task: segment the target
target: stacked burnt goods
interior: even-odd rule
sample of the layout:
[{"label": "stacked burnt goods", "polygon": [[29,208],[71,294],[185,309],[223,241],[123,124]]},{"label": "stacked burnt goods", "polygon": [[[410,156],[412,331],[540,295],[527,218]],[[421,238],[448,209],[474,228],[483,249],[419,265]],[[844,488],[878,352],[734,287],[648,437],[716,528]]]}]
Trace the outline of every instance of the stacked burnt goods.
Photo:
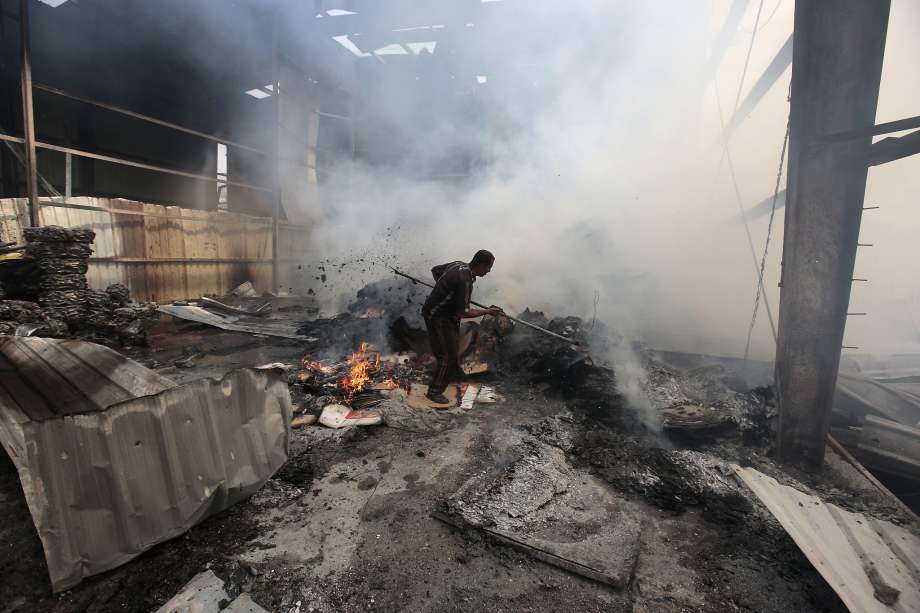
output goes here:
[{"label": "stacked burnt goods", "polygon": [[0,334],[12,335],[16,334],[23,335],[32,335],[50,337],[65,337],[68,331],[66,324],[62,321],[48,318],[38,303],[30,301],[18,300],[0,300]]},{"label": "stacked burnt goods", "polygon": [[11,334],[56,337],[76,336],[100,342],[133,345],[146,343],[146,333],[156,316],[156,304],[131,304],[128,288],[120,284],[111,285],[103,291],[88,289],[86,276],[95,233],[89,229],[47,226],[24,229],[26,257],[21,264],[4,271],[3,277],[6,300],[0,300],[0,334]]},{"label": "stacked burnt goods", "polygon": [[498,351],[503,367],[509,370],[527,373],[531,382],[545,384],[568,401],[571,406],[603,422],[632,426],[624,421],[633,419],[624,411],[625,401],[618,391],[614,372],[611,365],[594,361],[592,355],[608,355],[610,351],[609,342],[623,342],[605,331],[599,321],[587,327],[581,318],[569,316],[549,319],[542,312],[526,309],[517,318],[570,339],[572,343],[566,343],[522,326],[516,326],[515,331],[500,343]]},{"label": "stacked burnt goods", "polygon": [[121,284],[112,284],[104,290],[88,290],[86,301],[87,309],[85,319],[80,326],[84,333],[101,341],[114,341],[122,345],[145,345],[147,331],[154,322],[157,308],[155,304],[145,303],[131,303],[128,288]]},{"label": "stacked burnt goods", "polygon": [[95,234],[92,230],[81,228],[63,228],[58,225],[24,229],[26,243],[25,254],[33,263],[38,272],[37,281],[37,298],[46,316],[55,320],[59,320],[71,325],[84,319],[86,312],[87,285],[86,274]]}]

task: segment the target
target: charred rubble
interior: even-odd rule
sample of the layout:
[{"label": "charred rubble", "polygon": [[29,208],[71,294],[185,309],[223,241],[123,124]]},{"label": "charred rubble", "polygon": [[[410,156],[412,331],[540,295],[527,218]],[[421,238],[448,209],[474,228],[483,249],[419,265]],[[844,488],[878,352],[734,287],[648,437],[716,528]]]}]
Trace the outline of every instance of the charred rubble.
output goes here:
[{"label": "charred rubble", "polygon": [[125,345],[146,345],[147,330],[153,325],[156,314],[156,304],[132,303],[128,288],[121,284],[113,284],[102,290],[89,289],[86,277],[95,233],[88,228],[64,228],[57,225],[23,229],[26,242],[23,259],[6,264],[0,272],[0,283],[3,289],[3,298],[0,302],[0,334],[60,338],[78,338],[106,344]]},{"label": "charred rubble", "polygon": [[[657,507],[679,513],[690,507],[701,507],[713,521],[736,522],[750,509],[750,503],[726,477],[726,464],[717,458],[736,460],[752,453],[768,454],[775,414],[771,399],[765,389],[746,390],[743,382],[721,366],[681,370],[668,365],[640,346],[631,348],[639,355],[648,378],[643,382],[651,407],[645,411],[631,405],[619,390],[613,363],[594,356],[609,356],[617,345],[628,342],[599,323],[587,323],[574,316],[553,317],[527,309],[517,317],[573,340],[567,344],[503,318],[487,318],[481,323],[462,323],[461,361],[482,366],[486,370],[471,378],[486,381],[509,377],[563,399],[573,415],[529,427],[529,435],[564,451],[578,465],[586,467],[622,491],[641,496]],[[306,413],[318,415],[329,402],[343,403],[359,410],[381,406],[387,389],[408,389],[415,383],[424,382],[432,363],[425,331],[419,313],[425,293],[407,280],[384,280],[364,287],[342,315],[305,323],[301,332],[323,339],[320,344],[333,348],[323,355],[307,353],[299,369],[289,376],[296,406]],[[346,389],[357,363],[367,380],[357,392]],[[661,430],[649,425],[659,421]],[[383,355],[384,346],[394,351]]]}]

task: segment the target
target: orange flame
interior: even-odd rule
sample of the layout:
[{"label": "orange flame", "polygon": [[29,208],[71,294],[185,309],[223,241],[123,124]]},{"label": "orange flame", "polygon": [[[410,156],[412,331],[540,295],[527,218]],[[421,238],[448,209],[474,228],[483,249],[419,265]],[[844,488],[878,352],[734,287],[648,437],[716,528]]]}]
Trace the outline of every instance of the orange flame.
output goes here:
[{"label": "orange flame", "polygon": [[330,374],[334,372],[334,369],[325,365],[318,361],[313,360],[311,354],[305,354],[302,359],[302,366],[303,370],[307,370],[325,374]]},{"label": "orange flame", "polygon": [[347,361],[349,368],[348,374],[339,380],[339,385],[346,395],[346,400],[351,400],[365,387],[370,380],[371,375],[379,369],[380,359],[379,351],[370,351],[368,342],[362,342],[358,350],[349,357]]}]

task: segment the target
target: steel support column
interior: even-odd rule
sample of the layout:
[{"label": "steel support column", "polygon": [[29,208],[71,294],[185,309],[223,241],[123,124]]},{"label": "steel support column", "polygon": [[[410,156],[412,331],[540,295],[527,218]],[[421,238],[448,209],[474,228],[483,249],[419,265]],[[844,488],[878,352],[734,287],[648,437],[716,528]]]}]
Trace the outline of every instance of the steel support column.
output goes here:
[{"label": "steel support column", "polygon": [[39,222],[38,210],[37,166],[34,123],[32,80],[30,34],[28,0],[20,0],[20,16],[21,88],[23,119],[27,196],[29,201],[30,221],[30,226],[37,226]]},{"label": "steel support column", "polygon": [[887,28],[890,0],[797,0],[795,10],[789,161],[780,308],[775,375],[780,406],[779,455],[782,461],[815,469],[822,465],[834,394],[856,253],[867,174],[867,159],[871,140],[869,136],[841,143],[818,144],[820,137],[874,124]]},{"label": "steel support column", "polygon": [[279,293],[278,230],[278,226],[281,208],[282,190],[281,145],[281,103],[279,54],[278,45],[280,8],[276,8],[272,15],[272,92],[273,98],[272,121],[272,142],[274,191],[272,205],[272,293]]}]

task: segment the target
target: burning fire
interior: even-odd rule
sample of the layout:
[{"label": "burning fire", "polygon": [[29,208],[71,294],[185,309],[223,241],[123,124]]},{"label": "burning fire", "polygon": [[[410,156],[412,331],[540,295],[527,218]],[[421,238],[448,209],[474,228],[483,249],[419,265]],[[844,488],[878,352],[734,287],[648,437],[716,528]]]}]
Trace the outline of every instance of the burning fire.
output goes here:
[{"label": "burning fire", "polygon": [[346,400],[351,400],[365,387],[374,373],[379,369],[380,361],[380,353],[370,349],[368,342],[362,342],[358,350],[348,358],[347,363],[349,370],[347,374],[339,380],[339,387],[345,392]]},{"label": "burning fire", "polygon": [[305,354],[302,359],[302,368],[309,371],[318,372],[324,374],[330,374],[334,372],[334,369],[325,365],[318,361],[313,360],[311,354]]}]

